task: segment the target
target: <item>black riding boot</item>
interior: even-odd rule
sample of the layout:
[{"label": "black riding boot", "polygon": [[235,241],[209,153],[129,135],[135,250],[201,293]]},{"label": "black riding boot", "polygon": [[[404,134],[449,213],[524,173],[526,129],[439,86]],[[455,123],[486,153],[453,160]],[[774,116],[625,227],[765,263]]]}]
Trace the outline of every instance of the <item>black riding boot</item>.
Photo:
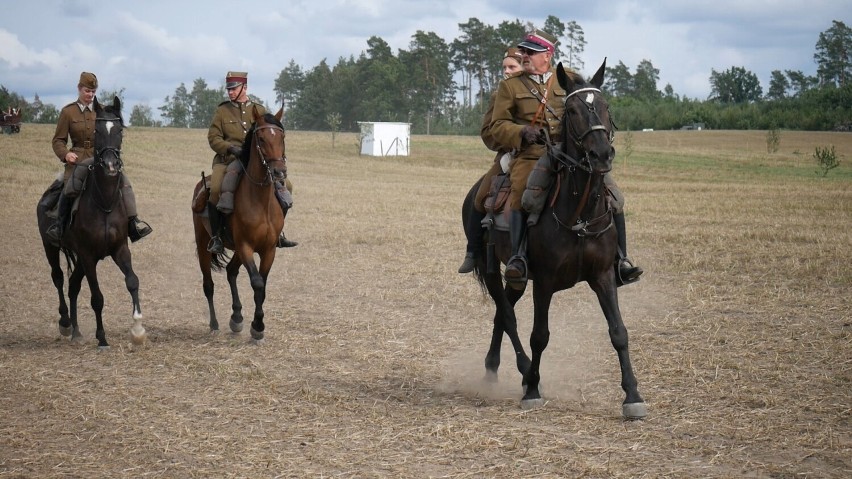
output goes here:
[{"label": "black riding boot", "polygon": [[148,223],[144,221],[139,220],[137,216],[129,217],[128,228],[128,235],[132,243],[139,240],[152,233],[152,229]]},{"label": "black riding boot", "polygon": [[526,220],[526,215],[524,211],[512,210],[510,213],[510,237],[511,241],[512,255],[507,264],[504,274],[505,278],[508,283],[525,283],[527,280],[527,264],[525,252],[522,247],[527,225]]},{"label": "black riding boot", "polygon": [[283,229],[278,239],[277,246],[279,248],[283,248],[294,247],[298,245],[298,242],[292,241],[286,238],[285,233],[284,235]]},{"label": "black riding boot", "polygon": [[[290,207],[292,207],[292,197],[284,182],[278,181],[275,186],[276,188],[275,192],[276,196],[285,218]],[[283,228],[276,244],[277,248],[286,248],[298,246],[298,242],[292,241],[286,238]]]},{"label": "black riding boot", "polygon": [[208,252],[216,254],[224,253],[224,247],[220,235],[221,235],[222,223],[220,213],[212,203],[208,203],[208,215],[211,227],[211,238],[207,248]]},{"label": "black riding boot", "polygon": [[624,214],[614,214],[614,221],[617,232],[618,242],[618,256],[616,264],[616,271],[617,281],[619,285],[625,285],[635,282],[639,280],[644,271],[639,266],[634,266],[627,256],[626,233],[626,228]]},{"label": "black riding boot", "polygon": [[73,204],[73,200],[69,198],[63,193],[61,193],[58,201],[57,210],[57,219],[55,223],[49,227],[45,234],[52,243],[59,245],[65,229]]},{"label": "black riding boot", "polygon": [[484,231],[481,223],[485,217],[485,213],[479,212],[476,208],[472,208],[468,218],[468,222],[465,229],[467,239],[466,254],[462,264],[457,271],[462,274],[472,272],[476,264],[476,259],[482,254],[482,246]]}]

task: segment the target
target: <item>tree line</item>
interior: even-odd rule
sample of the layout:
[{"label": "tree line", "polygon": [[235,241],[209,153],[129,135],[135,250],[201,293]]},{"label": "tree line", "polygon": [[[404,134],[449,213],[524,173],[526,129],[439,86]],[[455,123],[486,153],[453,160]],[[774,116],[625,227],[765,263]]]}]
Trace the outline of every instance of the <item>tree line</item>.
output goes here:
[{"label": "tree line", "polygon": [[[555,58],[569,68],[584,69],[582,57],[586,44],[582,27],[575,21],[564,22],[551,14],[541,27],[515,19],[492,26],[473,18],[459,25],[460,36],[449,43],[433,32],[416,31],[407,48],[394,53],[386,41],[376,35],[367,39],[367,49],[357,57],[339,58],[333,66],[325,58],[308,70],[290,60],[274,81],[275,105],[285,106],[287,129],[358,131],[357,121],[393,121],[410,123],[414,134],[478,134],[482,114],[501,77],[502,52],[536,26],[559,38]],[[773,70],[765,94],[756,75],[740,65],[709,73],[711,95],[704,101],[677,95],[669,84],[659,89],[659,72],[650,59],[644,59],[632,70],[621,61],[607,68],[605,88],[614,118],[622,130],[679,128],[700,123],[714,129],[774,129],[826,130],[852,128],[852,29],[837,20],[817,38],[813,57],[818,69],[815,77],[797,70]],[[150,105],[134,105],[129,118],[131,125],[189,128],[207,128],[217,105],[226,98],[224,86],[212,87],[199,77],[189,89],[183,82],[157,107],[161,120],[155,120]],[[0,85],[0,107],[23,106],[24,121],[52,123],[59,119],[56,106],[41,103],[37,95],[31,103]],[[124,95],[124,90],[98,93],[101,98]],[[253,101],[265,102],[250,94]]]}]

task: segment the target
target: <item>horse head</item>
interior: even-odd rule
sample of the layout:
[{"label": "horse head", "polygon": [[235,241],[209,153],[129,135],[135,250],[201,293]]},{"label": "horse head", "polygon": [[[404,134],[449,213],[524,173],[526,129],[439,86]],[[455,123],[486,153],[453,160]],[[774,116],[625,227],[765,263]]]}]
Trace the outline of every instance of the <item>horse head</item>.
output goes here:
[{"label": "horse head", "polygon": [[285,132],[281,120],[283,113],[283,106],[274,116],[268,113],[261,115],[254,107],[253,112],[254,124],[251,131],[251,135],[247,135],[244,151],[249,149],[245,147],[253,147],[256,152],[261,164],[274,181],[281,182],[285,180],[287,172],[285,148]]},{"label": "horse head", "polygon": [[585,159],[593,173],[603,174],[611,170],[615,152],[612,144],[614,137],[614,125],[610,118],[609,106],[600,89],[603,82],[606,60],[605,58],[602,64],[589,83],[578,74],[573,72],[566,72],[560,63],[557,67],[557,76],[559,83],[568,93],[565,103],[565,111],[562,124],[563,149],[574,149],[577,159]]},{"label": "horse head", "polygon": [[112,105],[102,106],[95,97],[94,102],[96,117],[94,142],[95,148],[94,164],[101,166],[108,176],[115,176],[120,173],[123,165],[121,158],[121,149],[124,127],[121,112],[121,100],[116,96]]}]

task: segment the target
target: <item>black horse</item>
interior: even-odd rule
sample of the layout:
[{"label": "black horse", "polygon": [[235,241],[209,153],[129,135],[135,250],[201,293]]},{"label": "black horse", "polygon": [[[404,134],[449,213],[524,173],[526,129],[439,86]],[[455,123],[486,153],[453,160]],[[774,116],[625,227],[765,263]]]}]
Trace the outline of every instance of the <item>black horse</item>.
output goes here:
[{"label": "black horse", "polygon": [[[51,268],[51,275],[59,297],[60,331],[63,336],[71,336],[72,341],[78,341],[82,339],[77,320],[77,300],[83,277],[87,278],[91,296],[91,303],[96,319],[96,334],[99,349],[108,349],[102,318],[103,298],[98,281],[96,268],[99,261],[110,256],[125,276],[125,283],[132,300],[132,316],[131,339],[136,344],[143,344],[146,338],[146,333],[141,321],[142,316],[138,294],[139,280],[132,268],[131,255],[127,241],[128,220],[121,194],[123,181],[121,151],[124,128],[119,97],[115,97],[113,105],[103,107],[95,100],[96,117],[94,142],[95,152],[93,163],[85,162],[77,168],[88,167],[89,171],[86,187],[80,195],[76,211],[69,227],[65,229],[60,245],[53,244],[46,236],[47,229],[55,220],[47,214],[50,202],[45,199],[56,190],[56,182],[45,192],[37,208],[37,219],[46,256]],[[63,287],[63,273],[60,260],[60,252],[65,254],[70,275],[68,291],[70,310],[66,304]]]},{"label": "black horse", "polygon": [[[608,324],[611,342],[617,353],[621,370],[621,385],[626,394],[622,409],[623,416],[632,419],[646,417],[646,406],[638,391],[628,352],[628,335],[619,310],[614,262],[617,255],[617,239],[612,210],[604,194],[604,175],[611,170],[614,153],[612,145],[614,126],[610,118],[608,104],[600,91],[605,69],[605,60],[589,83],[576,73],[566,73],[560,64],[557,68],[557,77],[560,84],[568,93],[562,125],[562,143],[548,146],[548,150],[556,179],[548,194],[548,200],[537,224],[528,228],[527,241],[529,277],[533,282],[534,322],[530,340],[532,360],[526,355],[518,335],[514,306],[524,293],[525,285],[518,288],[504,286],[498,262],[506,263],[510,255],[510,239],[507,232],[494,229],[486,240],[494,254],[481,255],[474,271],[476,279],[486,288],[496,307],[491,344],[485,362],[488,377],[495,379],[500,360],[500,348],[504,332],[509,336],[516,354],[517,366],[522,375],[525,392],[521,407],[530,408],[542,404],[539,388],[541,356],[549,341],[548,313],[553,293],[573,287],[577,282],[586,281],[596,294]],[[479,183],[468,192],[463,205],[463,222],[467,221]]]}]

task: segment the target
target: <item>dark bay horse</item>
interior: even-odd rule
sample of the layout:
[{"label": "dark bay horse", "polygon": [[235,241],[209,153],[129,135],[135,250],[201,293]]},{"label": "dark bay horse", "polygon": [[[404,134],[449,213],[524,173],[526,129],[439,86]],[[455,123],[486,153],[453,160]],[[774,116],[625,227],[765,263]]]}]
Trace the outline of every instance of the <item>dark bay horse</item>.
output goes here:
[{"label": "dark bay horse", "polygon": [[[608,104],[600,91],[605,69],[605,60],[589,83],[576,73],[566,73],[560,64],[557,68],[557,77],[560,84],[568,93],[561,134],[562,142],[548,148],[556,179],[548,194],[548,201],[537,224],[528,228],[527,239],[529,278],[533,283],[534,321],[530,341],[532,360],[528,358],[518,337],[514,306],[525,290],[505,286],[501,277],[499,264],[488,264],[489,256],[505,264],[510,255],[510,239],[507,232],[494,230],[493,236],[485,241],[493,243],[494,255],[481,255],[474,272],[477,279],[487,290],[496,306],[491,344],[485,360],[488,377],[495,378],[499,366],[502,335],[507,334],[516,353],[517,367],[522,374],[525,393],[521,404],[525,409],[543,404],[539,388],[541,356],[549,341],[548,313],[553,294],[585,280],[595,293],[608,324],[609,336],[618,356],[621,372],[621,385],[626,394],[622,407],[622,415],[630,420],[647,416],[647,408],[638,390],[628,351],[628,335],[619,310],[614,262],[617,256],[617,240],[612,211],[604,194],[603,175],[611,170],[614,153],[612,143],[614,126],[610,118]],[[468,192],[463,205],[463,220],[467,221],[479,183]]]},{"label": "dark bay horse", "polygon": [[[133,324],[130,331],[132,343],[141,344],[146,341],[146,332],[141,323],[142,315],[138,293],[139,281],[132,267],[131,255],[127,240],[128,221],[121,195],[123,181],[121,151],[123,136],[123,123],[120,98],[115,97],[113,105],[103,107],[94,99],[96,116],[94,141],[95,155],[93,161],[89,166],[77,166],[90,169],[86,187],[80,195],[77,210],[59,245],[52,244],[45,233],[55,219],[48,216],[48,209],[44,201],[40,201],[37,210],[38,223],[44,249],[51,268],[51,277],[59,295],[60,331],[63,336],[71,336],[72,341],[78,341],[82,339],[77,320],[77,298],[85,275],[91,294],[91,305],[95,313],[96,323],[96,335],[99,349],[108,349],[102,317],[104,299],[100,289],[97,273],[97,264],[106,257],[110,256],[125,276],[125,285],[131,296]],[[63,271],[61,267],[60,252],[65,254],[70,274],[68,290],[70,313],[64,297]]]},{"label": "dark bay horse", "polygon": [[[229,215],[226,224],[227,232],[222,237],[226,248],[234,251],[234,255],[228,259],[227,253],[213,254],[207,251],[210,235],[209,221],[203,211],[192,210],[198,260],[203,278],[203,289],[208,303],[210,319],[209,324],[211,331],[219,331],[214,304],[214,285],[210,271],[225,268],[232,297],[232,311],[230,327],[233,332],[241,332],[243,325],[242,308],[236,283],[240,265],[246,268],[254,294],[255,310],[250,332],[253,340],[258,343],[263,339],[265,327],[263,305],[266,294],[267,278],[275,258],[277,240],[284,226],[284,215],[275,195],[275,182],[285,182],[286,176],[285,133],[281,120],[283,107],[274,116],[270,114],[260,115],[254,109],[253,116],[254,122],[247,133],[242,150],[243,177],[235,192],[233,213]],[[197,198],[204,185],[203,180],[196,185],[193,198]],[[260,257],[260,267],[255,264],[254,253]]]}]

